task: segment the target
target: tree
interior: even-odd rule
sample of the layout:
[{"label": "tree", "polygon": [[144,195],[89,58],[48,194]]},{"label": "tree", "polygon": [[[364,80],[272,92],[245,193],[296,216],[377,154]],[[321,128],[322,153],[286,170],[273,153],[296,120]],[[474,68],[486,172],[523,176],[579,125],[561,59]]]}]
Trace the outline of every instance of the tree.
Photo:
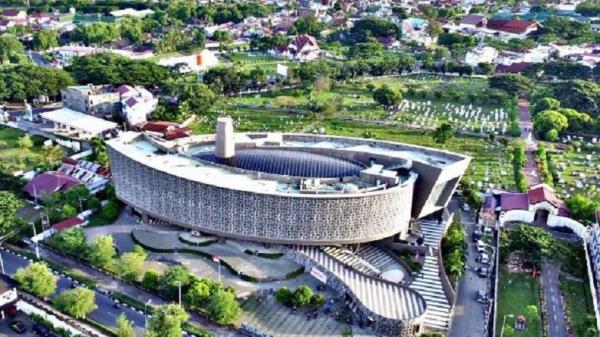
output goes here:
[{"label": "tree", "polygon": [[233,292],[221,289],[217,289],[210,297],[209,302],[207,306],[207,310],[212,319],[222,324],[229,324],[233,322],[239,315],[241,310]]},{"label": "tree", "polygon": [[588,198],[581,194],[575,194],[566,200],[566,204],[568,208],[571,212],[574,218],[580,221],[584,221],[590,223],[595,220],[595,212],[600,210],[600,202]]},{"label": "tree", "polygon": [[317,37],[319,36],[321,32],[325,27],[323,23],[319,22],[317,18],[311,14],[304,17],[302,17],[294,21],[293,26],[295,28],[296,34],[306,34]]},{"label": "tree", "polygon": [[541,99],[534,105],[533,110],[533,114],[538,113],[542,111],[549,110],[555,110],[555,111],[559,109],[561,104],[560,101],[550,97],[545,97]]},{"label": "tree", "polygon": [[13,60],[15,55],[24,53],[25,48],[23,45],[15,36],[7,34],[2,34],[0,37],[0,64],[3,63],[10,62],[12,58]]},{"label": "tree", "polygon": [[7,191],[0,191],[0,235],[4,235],[8,233],[15,228],[20,223],[20,219],[16,214],[19,209],[23,206],[23,202],[13,192]]},{"label": "tree", "polygon": [[547,110],[539,113],[534,117],[534,132],[537,137],[544,139],[550,130],[556,130],[556,133],[559,134],[568,127],[568,121],[567,117],[556,111],[551,110]]},{"label": "tree", "polygon": [[158,307],[154,311],[154,312],[148,323],[148,327],[146,337],[178,337],[182,336],[182,324],[188,320],[188,315],[183,308],[173,304],[170,304]]},{"label": "tree", "polygon": [[561,102],[561,107],[566,108],[570,108],[588,113],[593,117],[599,116],[600,112],[600,85],[591,81],[579,80],[574,80],[561,83],[553,86],[553,96]]},{"label": "tree", "polygon": [[45,298],[52,294],[56,291],[57,278],[50,270],[45,263],[38,262],[34,262],[23,268],[19,268],[16,272],[13,277],[22,289],[39,297]]},{"label": "tree", "polygon": [[44,29],[35,33],[33,37],[32,44],[34,49],[40,51],[48,50],[48,49],[56,47],[59,45],[59,37],[57,31],[48,29]]},{"label": "tree", "polygon": [[72,35],[72,41],[79,41],[84,43],[87,45],[100,45],[118,39],[120,34],[118,27],[115,24],[100,22],[92,24],[86,25],[78,25],[74,31]]},{"label": "tree", "polygon": [[520,252],[525,261],[531,264],[538,265],[544,257],[549,257],[551,254],[551,249],[553,241],[551,234],[547,233],[543,228],[533,227],[528,225],[520,224],[508,233],[508,251],[515,251]]},{"label": "tree", "polygon": [[214,32],[212,37],[215,41],[219,42],[219,48],[222,52],[222,50],[227,50],[229,46],[233,41],[233,37],[228,31],[222,30],[218,30]]},{"label": "tree", "polygon": [[445,122],[440,125],[440,126],[436,128],[432,134],[432,137],[436,143],[441,144],[445,146],[448,142],[454,135],[454,127],[449,123]]},{"label": "tree", "polygon": [[370,17],[356,21],[350,31],[352,39],[356,42],[368,42],[371,38],[388,37],[392,37],[398,39],[401,37],[401,31],[398,25],[388,20],[380,18]]},{"label": "tree", "polygon": [[29,134],[24,134],[23,136],[18,139],[18,144],[21,150],[30,150],[33,146],[33,142],[30,137]]},{"label": "tree", "polygon": [[160,283],[166,293],[170,296],[174,296],[177,292],[179,287],[185,288],[190,282],[190,275],[188,269],[184,266],[179,265],[170,268],[165,271],[161,278]]},{"label": "tree", "polygon": [[378,103],[383,106],[387,109],[392,106],[399,104],[402,99],[401,93],[396,89],[385,84],[378,88],[373,91],[373,99]]},{"label": "tree", "polygon": [[112,236],[108,235],[97,235],[92,242],[90,248],[89,260],[93,265],[101,267],[106,267],[112,260],[116,253],[113,242]]},{"label": "tree", "polygon": [[151,290],[155,290],[159,288],[160,282],[161,274],[157,271],[153,269],[148,269],[145,273],[143,278],[141,284],[143,288]]},{"label": "tree", "polygon": [[313,295],[313,292],[311,288],[305,285],[301,285],[294,291],[292,299],[293,304],[299,307],[304,306],[310,304],[310,300]]},{"label": "tree", "polygon": [[95,302],[95,295],[94,291],[83,287],[76,287],[78,288],[63,291],[61,294],[56,297],[53,303],[56,308],[61,311],[78,319],[83,319],[91,312],[98,308]]},{"label": "tree", "polygon": [[135,337],[136,333],[132,322],[128,321],[124,313],[121,313],[117,319],[116,322],[117,331],[116,332],[117,337]]},{"label": "tree", "polygon": [[102,209],[102,216],[110,222],[112,222],[117,219],[118,215],[119,215],[120,207],[118,202],[114,200],[110,200]]},{"label": "tree", "polygon": [[108,155],[105,143],[102,139],[98,137],[91,138],[92,153],[94,160],[95,161],[106,167],[110,166],[109,165],[108,159]]},{"label": "tree", "polygon": [[600,16],[600,3],[594,0],[585,0],[577,5],[576,8],[576,12],[580,14],[585,16],[592,17]]},{"label": "tree", "polygon": [[87,250],[86,237],[85,233],[82,228],[77,227],[73,227],[60,232],[54,235],[52,239],[56,244],[59,247],[63,249],[67,252],[74,255],[79,255],[83,253]]},{"label": "tree", "polygon": [[277,290],[274,294],[276,300],[283,304],[290,304],[292,300],[293,294],[286,286],[285,286],[278,289]]},{"label": "tree", "polygon": [[428,23],[426,30],[427,28],[427,33],[432,37],[436,37],[438,36],[444,32],[443,27],[438,21],[434,20],[429,20]]},{"label": "tree", "polygon": [[515,329],[509,324],[505,324],[503,328],[504,336],[505,336],[509,337],[514,335],[515,331]]},{"label": "tree", "polygon": [[180,78],[175,84],[175,92],[178,96],[180,102],[185,103],[190,110],[191,113],[198,115],[206,115],[218,98],[213,91],[205,84],[199,84],[195,82],[190,82]]},{"label": "tree", "polygon": [[134,17],[129,17],[129,16],[124,19],[120,25],[121,37],[127,40],[132,43],[139,43],[143,41],[144,35],[143,37],[142,21],[140,18]]},{"label": "tree", "polygon": [[50,167],[58,167],[60,164],[64,156],[64,153],[61,147],[57,145],[53,146],[49,145],[42,148],[42,156],[46,165]]},{"label": "tree", "polygon": [[503,74],[505,75],[500,75],[489,78],[489,83],[490,87],[502,90],[506,92],[511,95],[519,95],[524,94],[533,87],[533,82],[528,78],[520,74]]},{"label": "tree", "polygon": [[210,299],[211,293],[217,286],[215,283],[207,279],[201,279],[193,281],[186,294],[186,301],[189,305],[194,306],[199,306],[206,303]]},{"label": "tree", "polygon": [[61,220],[73,217],[77,215],[77,209],[73,206],[69,204],[64,204],[61,210],[60,215]]},{"label": "tree", "polygon": [[138,277],[144,266],[146,254],[141,254],[134,252],[129,252],[121,255],[119,258],[118,266],[117,266],[119,274],[124,278],[130,281],[135,281]]},{"label": "tree", "polygon": [[525,309],[524,314],[528,321],[533,322],[535,322],[539,320],[539,311],[537,306],[533,305],[528,305]]}]

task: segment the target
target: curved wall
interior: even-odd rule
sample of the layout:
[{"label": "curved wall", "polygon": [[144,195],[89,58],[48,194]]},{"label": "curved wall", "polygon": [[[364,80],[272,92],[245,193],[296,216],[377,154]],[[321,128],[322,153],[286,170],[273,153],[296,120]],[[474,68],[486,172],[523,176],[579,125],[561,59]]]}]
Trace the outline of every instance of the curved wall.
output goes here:
[{"label": "curved wall", "polygon": [[266,242],[304,244],[331,244],[367,242],[382,239],[407,230],[410,220],[415,178],[402,185],[385,190],[361,194],[327,195],[312,195],[277,193],[271,194],[250,192],[223,188],[185,179],[144,165],[107,145],[116,193],[119,199],[146,214],[183,226],[222,236]]}]

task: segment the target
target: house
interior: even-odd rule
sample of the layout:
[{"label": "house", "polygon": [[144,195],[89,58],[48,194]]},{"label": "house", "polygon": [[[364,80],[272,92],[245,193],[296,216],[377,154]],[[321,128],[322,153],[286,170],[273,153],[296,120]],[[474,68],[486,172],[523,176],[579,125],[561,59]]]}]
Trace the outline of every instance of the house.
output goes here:
[{"label": "house", "polygon": [[428,34],[426,28],[428,24],[426,20],[419,18],[407,18],[401,22],[402,35],[401,40],[407,42],[413,41],[423,45],[428,46],[434,43],[434,39]]},{"label": "house", "polygon": [[17,9],[3,9],[0,16],[4,18],[4,19],[12,22],[17,25],[26,25],[27,23],[27,15],[26,11]]},{"label": "house", "polygon": [[461,19],[461,20],[459,24],[459,29],[475,29],[480,28],[486,26],[488,20],[485,16],[478,14],[470,14],[465,16]]},{"label": "house", "polygon": [[79,227],[85,224],[86,222],[85,220],[78,216],[73,216],[73,217],[65,219],[59,222],[54,224],[51,226],[54,231],[55,232],[59,232],[68,229],[76,227]]},{"label": "house", "polygon": [[270,53],[278,56],[301,61],[310,61],[316,59],[319,55],[321,51],[319,46],[315,38],[311,36],[307,35],[299,35],[292,39],[289,44],[285,47],[279,47],[274,49]]},{"label": "house", "polygon": [[116,123],[99,118],[83,113],[66,108],[59,109],[41,113],[40,117],[44,122],[53,124],[51,128],[46,131],[73,138],[84,139],[90,139],[96,137],[103,137],[111,135],[118,127]]},{"label": "house", "polygon": [[23,188],[24,192],[33,200],[38,200],[45,195],[49,195],[58,192],[65,192],[69,190],[80,183],[77,179],[68,175],[58,172],[50,171],[41,174],[35,177],[26,184]]},{"label": "house", "polygon": [[492,64],[497,56],[498,56],[498,52],[495,48],[486,46],[479,46],[471,50],[466,53],[464,62],[469,65],[475,67],[481,63],[488,63]]},{"label": "house", "polygon": [[600,33],[600,18],[596,18],[591,20],[590,19],[590,23],[589,21],[592,31],[593,31],[597,33]]},{"label": "house", "polygon": [[122,85],[116,89],[120,96],[121,108],[121,117],[130,125],[136,125],[147,121],[147,119],[156,108],[158,104],[158,98],[154,97],[148,90],[140,86],[133,87],[126,85]]},{"label": "house", "polygon": [[117,111],[120,100],[119,94],[109,85],[91,85],[74,86],[70,86],[61,91],[63,105],[67,108],[84,113],[110,116]]},{"label": "house", "polygon": [[43,26],[49,24],[52,19],[52,18],[49,13],[37,12],[30,15],[29,14],[28,21],[29,25],[34,25]]},{"label": "house", "polygon": [[509,20],[495,19],[490,19],[487,23],[484,31],[499,38],[503,40],[509,40],[513,38],[522,39],[526,38],[529,34],[535,31],[539,28],[539,24],[535,21],[531,21],[514,19]]},{"label": "house", "polygon": [[186,127],[184,127],[176,123],[163,121],[158,121],[154,122],[149,122],[139,125],[139,128],[143,131],[147,133],[161,138],[165,140],[173,140],[190,136],[192,134],[192,130]]},{"label": "house", "polygon": [[13,315],[16,311],[16,303],[18,300],[17,283],[9,277],[5,275],[0,275],[0,320],[4,320],[8,316]]},{"label": "house", "polygon": [[132,8],[126,8],[119,10],[112,11],[111,10],[110,15],[116,18],[120,18],[128,16],[140,18],[143,18],[154,13],[154,11],[150,9],[137,10]]},{"label": "house", "polygon": [[0,31],[5,31],[15,26],[15,23],[12,21],[11,21],[4,19],[0,19]]}]

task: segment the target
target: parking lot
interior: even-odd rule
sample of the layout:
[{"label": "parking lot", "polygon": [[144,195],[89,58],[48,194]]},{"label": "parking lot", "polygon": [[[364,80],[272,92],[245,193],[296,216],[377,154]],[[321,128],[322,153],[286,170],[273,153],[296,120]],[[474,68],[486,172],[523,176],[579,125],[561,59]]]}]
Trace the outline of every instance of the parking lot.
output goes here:
[{"label": "parking lot", "polygon": [[[34,323],[30,320],[28,316],[18,310],[14,315],[5,318],[4,320],[0,321],[0,336],[15,336],[32,337],[36,336],[32,330],[32,326]],[[20,334],[11,328],[11,324],[16,321],[21,321],[25,326],[26,332]]]}]

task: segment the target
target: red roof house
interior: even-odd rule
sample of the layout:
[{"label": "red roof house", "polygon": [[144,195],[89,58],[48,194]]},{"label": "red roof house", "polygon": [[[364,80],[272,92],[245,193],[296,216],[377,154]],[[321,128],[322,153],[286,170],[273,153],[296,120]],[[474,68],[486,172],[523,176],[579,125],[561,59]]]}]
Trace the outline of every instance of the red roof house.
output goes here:
[{"label": "red roof house", "polygon": [[35,177],[26,184],[22,189],[33,198],[38,198],[45,194],[51,194],[59,191],[64,192],[81,183],[76,178],[57,172],[52,171],[50,172],[46,172]]},{"label": "red roof house", "polygon": [[538,29],[538,23],[534,21],[520,20],[515,19],[509,20],[494,19],[490,19],[487,23],[486,28],[490,30],[512,34],[517,35],[526,35]]},{"label": "red roof house", "polygon": [[73,216],[75,217],[68,218],[57,223],[53,225],[52,226],[53,229],[57,231],[61,231],[67,229],[78,226],[84,223],[84,222],[85,221],[77,216]]}]

